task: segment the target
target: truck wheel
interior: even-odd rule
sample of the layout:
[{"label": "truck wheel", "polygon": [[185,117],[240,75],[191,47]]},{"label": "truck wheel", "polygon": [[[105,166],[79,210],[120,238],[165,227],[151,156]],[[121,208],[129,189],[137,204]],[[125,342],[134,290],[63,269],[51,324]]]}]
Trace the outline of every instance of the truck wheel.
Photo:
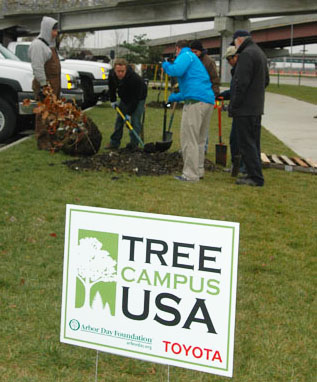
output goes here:
[{"label": "truck wheel", "polygon": [[11,137],[14,133],[16,129],[17,116],[13,106],[7,101],[1,98],[0,99],[0,142],[2,142],[6,140]]},{"label": "truck wheel", "polygon": [[95,103],[95,98],[93,90],[93,86],[92,83],[89,78],[85,77],[84,76],[81,80],[81,86],[83,90],[84,96],[84,101],[82,107],[83,109],[92,106],[94,106],[96,102]]}]

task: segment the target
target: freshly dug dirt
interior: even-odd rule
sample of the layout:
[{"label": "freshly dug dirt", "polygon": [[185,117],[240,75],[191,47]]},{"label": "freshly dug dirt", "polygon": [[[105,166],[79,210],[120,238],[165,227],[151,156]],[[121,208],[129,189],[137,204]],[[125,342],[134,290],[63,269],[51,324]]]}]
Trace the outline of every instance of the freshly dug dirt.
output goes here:
[{"label": "freshly dug dirt", "polygon": [[[120,150],[106,152],[105,154],[101,154],[90,157],[84,157],[74,160],[63,161],[63,163],[73,170],[78,171],[95,171],[106,170],[118,174],[123,173],[134,174],[139,176],[154,175],[159,175],[180,174],[182,170],[183,164],[182,156],[179,152],[147,153],[144,152],[140,149],[133,151],[126,149],[118,149]],[[205,158],[205,171],[215,171],[215,165],[209,160]]]}]

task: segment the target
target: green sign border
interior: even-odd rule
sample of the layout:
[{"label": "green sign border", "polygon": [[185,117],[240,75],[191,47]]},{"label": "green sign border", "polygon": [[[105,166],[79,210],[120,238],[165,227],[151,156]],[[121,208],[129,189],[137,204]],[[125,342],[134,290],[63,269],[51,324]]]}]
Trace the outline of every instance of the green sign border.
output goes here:
[{"label": "green sign border", "polygon": [[[103,347],[143,355],[150,357],[163,359],[202,367],[225,371],[229,371],[229,349],[231,334],[230,327],[231,327],[232,293],[233,271],[234,250],[235,228],[234,226],[230,227],[222,225],[201,223],[186,221],[140,216],[129,215],[125,214],[96,211],[89,211],[80,209],[70,208],[69,211],[68,243],[67,254],[67,262],[66,283],[65,306],[64,329],[63,338],[74,341]],[[170,222],[214,227],[230,229],[232,230],[232,242],[231,263],[230,286],[229,316],[228,325],[227,355],[226,368],[222,368],[213,366],[207,366],[203,364],[185,361],[167,357],[140,352],[112,346],[72,338],[66,336],[66,329],[67,325],[66,320],[67,315],[68,287],[69,254],[70,250],[70,238],[71,216],[72,212],[79,212],[83,213],[109,215],[123,217]]]}]

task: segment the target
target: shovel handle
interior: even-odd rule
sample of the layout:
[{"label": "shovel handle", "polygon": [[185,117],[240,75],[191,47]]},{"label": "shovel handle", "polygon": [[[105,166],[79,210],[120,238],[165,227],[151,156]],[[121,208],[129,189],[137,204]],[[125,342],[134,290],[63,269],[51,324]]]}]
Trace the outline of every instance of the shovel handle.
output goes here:
[{"label": "shovel handle", "polygon": [[219,139],[219,143],[222,144],[222,139],[221,122],[221,106],[219,102],[217,103],[218,119],[218,125]]},{"label": "shovel handle", "polygon": [[171,114],[169,124],[168,130],[166,131],[170,132],[174,117],[175,111],[177,104],[177,102],[174,102],[173,105]]},{"label": "shovel handle", "polygon": [[167,97],[168,87],[168,76],[169,75],[165,74],[165,82],[164,97],[164,101],[167,102],[167,98],[169,97]]}]

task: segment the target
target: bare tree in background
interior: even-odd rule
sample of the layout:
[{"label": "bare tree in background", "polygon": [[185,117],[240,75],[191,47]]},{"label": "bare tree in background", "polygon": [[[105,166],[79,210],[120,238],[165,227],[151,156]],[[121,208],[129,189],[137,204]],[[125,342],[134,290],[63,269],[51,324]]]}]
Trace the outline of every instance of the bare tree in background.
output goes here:
[{"label": "bare tree in background", "polygon": [[118,56],[119,52],[119,48],[121,44],[123,41],[123,30],[122,30],[116,29],[118,30],[114,30],[114,37],[115,53],[116,57]]},{"label": "bare tree in background", "polygon": [[93,35],[95,33],[93,32],[79,32],[75,33],[61,33],[59,36],[59,47],[63,49],[68,55],[75,51],[77,51],[83,48],[85,40],[89,35]]}]

